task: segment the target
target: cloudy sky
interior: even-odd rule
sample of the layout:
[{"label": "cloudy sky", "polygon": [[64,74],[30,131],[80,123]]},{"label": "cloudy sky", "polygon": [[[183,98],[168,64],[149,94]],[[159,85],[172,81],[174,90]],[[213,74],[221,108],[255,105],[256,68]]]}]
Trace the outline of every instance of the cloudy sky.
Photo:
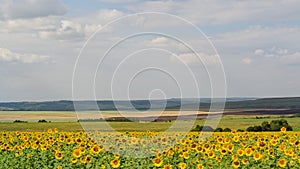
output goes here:
[{"label": "cloudy sky", "polygon": [[[51,100],[71,99],[74,94],[76,99],[129,99],[185,97],[208,97],[212,96],[249,97],[300,96],[300,14],[300,0],[267,0],[263,1],[255,0],[231,0],[227,1],[215,0],[190,0],[182,1],[176,0],[154,1],[126,0],[122,1],[112,0],[80,0],[76,1],[68,0],[0,0],[0,101]],[[112,50],[103,54],[113,46]],[[225,73],[224,78],[221,70]]]}]

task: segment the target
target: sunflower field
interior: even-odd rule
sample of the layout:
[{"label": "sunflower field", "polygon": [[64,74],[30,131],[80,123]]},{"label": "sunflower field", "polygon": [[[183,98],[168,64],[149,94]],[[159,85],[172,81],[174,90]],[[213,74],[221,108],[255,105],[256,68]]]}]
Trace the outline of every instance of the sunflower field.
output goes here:
[{"label": "sunflower field", "polygon": [[[91,134],[87,132],[65,132],[54,129],[50,129],[46,132],[0,132],[0,168],[7,169],[15,168],[19,169],[26,168],[40,169],[47,168],[75,168],[144,168],[162,168],[166,169],[177,168],[186,169],[220,168],[224,169],[237,168],[247,169],[266,168],[300,168],[300,133],[294,132],[287,132],[285,128],[281,128],[281,132],[238,132],[234,131],[225,133],[220,133],[190,132],[183,138],[178,137],[179,133],[164,134],[161,132],[127,132],[114,134],[106,132],[95,132]],[[133,153],[140,151],[141,146],[150,153],[149,156],[138,158],[129,155]],[[129,146],[127,154],[123,155],[121,150],[125,149]],[[149,139],[143,140],[146,135]]]}]

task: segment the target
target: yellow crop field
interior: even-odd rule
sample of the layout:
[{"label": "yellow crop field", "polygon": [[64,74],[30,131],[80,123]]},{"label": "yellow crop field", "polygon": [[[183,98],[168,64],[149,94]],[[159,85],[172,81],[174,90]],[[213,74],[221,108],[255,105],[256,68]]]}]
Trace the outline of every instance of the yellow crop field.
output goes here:
[{"label": "yellow crop field", "polygon": [[[299,168],[300,164],[300,132],[287,132],[285,128],[282,128],[281,132],[239,132],[233,131],[229,133],[212,133],[190,132],[184,138],[180,138],[180,133],[147,132],[125,132],[119,133],[97,132],[90,133],[84,132],[65,132],[54,129],[50,129],[46,132],[1,132],[0,137],[0,168],[70,168],[144,168],[162,168],[166,169],[177,168],[198,169],[207,168],[221,168],[225,169],[232,168],[293,168]],[[140,157],[135,156],[140,149],[143,149],[143,153],[148,152],[150,156]],[[120,151],[126,149],[127,147],[128,151]],[[147,136],[147,140],[143,139]],[[126,152],[123,156],[122,152]]]}]

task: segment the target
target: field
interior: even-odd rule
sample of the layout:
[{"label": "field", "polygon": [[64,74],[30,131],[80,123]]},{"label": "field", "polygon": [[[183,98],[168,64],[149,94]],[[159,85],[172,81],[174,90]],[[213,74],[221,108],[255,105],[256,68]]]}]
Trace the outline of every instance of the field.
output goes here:
[{"label": "field", "polygon": [[185,137],[179,132],[172,133],[150,132],[124,132],[120,133],[102,132],[61,132],[56,129],[50,129],[45,132],[1,132],[0,137],[0,148],[1,152],[0,157],[1,168],[55,168],[59,169],[64,168],[162,168],[166,169],[177,168],[227,168],[294,168],[298,168],[300,161],[299,154],[300,140],[300,133],[294,132],[286,132],[285,128],[282,128],[281,132],[265,133],[250,133],[233,131],[229,133],[209,133],[191,132]]},{"label": "field", "polygon": [[[48,128],[57,128],[63,131],[81,131],[83,130],[80,123],[72,120],[65,122],[58,121],[54,121],[46,123],[36,123],[37,119],[34,121],[30,121],[26,123],[15,123],[4,121],[0,122],[0,131],[47,131]],[[107,123],[116,130],[121,131],[145,131],[149,130],[154,131],[163,131],[167,129],[172,125],[174,121],[167,121],[165,122],[151,122],[147,123],[129,122],[86,122],[92,125],[100,126],[104,124],[102,123]],[[245,130],[248,126],[259,125],[264,121],[268,121],[282,119],[282,117],[274,116],[261,118],[257,119],[256,116],[248,116],[238,115],[240,116],[225,115],[220,121],[217,127],[234,129],[236,130],[241,129]],[[293,127],[294,131],[300,131],[300,118],[296,117],[292,118],[287,117],[283,119],[286,119],[292,127]],[[194,126],[199,125],[203,125],[206,121],[203,119],[199,119],[195,121]],[[178,122],[184,124],[189,121],[180,121]],[[208,122],[213,122],[215,119],[209,119]]]},{"label": "field", "polygon": [[[161,115],[164,121],[150,122],[101,121],[84,121],[78,123],[76,113],[53,111],[49,112],[37,111],[1,111],[0,115],[1,119],[0,126],[0,168],[71,168],[162,168],[166,169],[175,168],[241,168],[245,169],[252,168],[299,168],[300,162],[300,122],[300,117],[289,115],[262,115],[224,114],[220,121],[214,118],[205,119],[205,112],[198,112],[198,119],[194,121],[193,128],[206,124],[217,123],[217,127],[234,129],[232,132],[219,132],[211,133],[191,132],[185,133],[182,127],[192,122],[188,120],[177,120],[177,132],[165,132],[176,122],[171,119],[179,114],[175,111],[157,112],[150,112],[151,117]],[[293,128],[294,132],[286,132],[284,127],[281,132],[237,132],[238,129],[245,129],[250,126],[258,125],[265,121],[277,120],[285,118]],[[117,111],[105,111],[102,116],[106,119],[121,117]],[[98,116],[96,111],[83,112],[86,119],[92,119]],[[83,127],[91,127],[96,126],[97,131],[84,131]],[[134,112],[127,112],[128,117],[138,117]],[[48,121],[41,123],[36,122],[42,119]],[[21,120],[26,122],[12,122],[15,120]],[[107,124],[111,127],[106,129]]]}]

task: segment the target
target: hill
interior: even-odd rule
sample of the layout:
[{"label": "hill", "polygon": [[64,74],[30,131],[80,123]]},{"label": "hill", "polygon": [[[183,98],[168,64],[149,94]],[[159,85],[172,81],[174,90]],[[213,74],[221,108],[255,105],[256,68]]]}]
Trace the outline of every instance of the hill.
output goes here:
[{"label": "hill", "polygon": [[[181,108],[188,110],[192,109],[199,108],[199,110],[209,110],[212,100],[208,98],[196,99],[192,98],[182,99],[172,98],[174,99],[160,100],[142,100],[118,101],[106,100],[94,102],[95,101],[75,101],[75,102],[66,100],[58,101],[34,102],[4,102],[0,103],[0,110],[31,111],[74,111],[74,102],[76,106],[76,110],[99,110],[97,109],[106,110],[131,110],[135,109],[142,110],[146,110],[151,109],[155,110],[159,109],[172,110],[177,110]],[[284,98],[257,98],[259,99],[251,98],[227,98],[226,103],[225,110],[258,109],[300,109],[300,97],[286,97]],[[212,101],[218,103],[221,99],[215,99]]]}]

